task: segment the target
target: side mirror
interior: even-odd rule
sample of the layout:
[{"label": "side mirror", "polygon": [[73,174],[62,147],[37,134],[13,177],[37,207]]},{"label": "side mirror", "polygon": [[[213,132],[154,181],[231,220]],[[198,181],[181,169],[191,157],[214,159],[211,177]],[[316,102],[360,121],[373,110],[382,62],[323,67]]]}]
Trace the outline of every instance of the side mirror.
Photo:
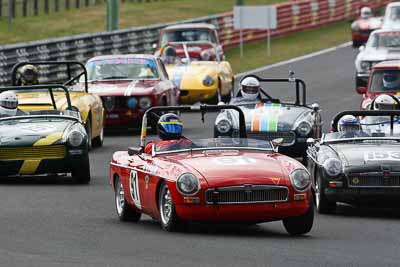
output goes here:
[{"label": "side mirror", "polygon": [[313,138],[307,138],[306,142],[308,146],[314,145],[315,143],[315,139]]},{"label": "side mirror", "polygon": [[153,49],[157,49],[158,47],[157,43],[153,43],[152,46]]},{"label": "side mirror", "polygon": [[367,92],[367,88],[365,87],[357,87],[356,90],[358,94],[365,94]]},{"label": "side mirror", "polygon": [[128,155],[130,156],[137,155],[141,153],[142,153],[142,147],[128,147]]},{"label": "side mirror", "polygon": [[363,51],[365,48],[365,46],[363,45],[359,47],[359,51]]},{"label": "side mirror", "polygon": [[314,102],[311,106],[313,110],[313,111],[317,112],[319,109],[319,104],[315,103]]}]

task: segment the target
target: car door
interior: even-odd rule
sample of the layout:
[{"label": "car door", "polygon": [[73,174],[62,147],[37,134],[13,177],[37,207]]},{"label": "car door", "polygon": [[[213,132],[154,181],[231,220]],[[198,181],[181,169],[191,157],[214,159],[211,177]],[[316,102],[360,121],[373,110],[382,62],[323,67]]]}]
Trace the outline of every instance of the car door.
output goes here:
[{"label": "car door", "polygon": [[157,213],[157,207],[156,198],[157,186],[159,179],[157,175],[160,168],[156,165],[156,163],[151,156],[152,155],[143,154],[139,157],[131,157],[130,161],[130,165],[131,169],[129,179],[129,194],[131,199],[135,206],[141,209],[145,213],[151,215]]}]

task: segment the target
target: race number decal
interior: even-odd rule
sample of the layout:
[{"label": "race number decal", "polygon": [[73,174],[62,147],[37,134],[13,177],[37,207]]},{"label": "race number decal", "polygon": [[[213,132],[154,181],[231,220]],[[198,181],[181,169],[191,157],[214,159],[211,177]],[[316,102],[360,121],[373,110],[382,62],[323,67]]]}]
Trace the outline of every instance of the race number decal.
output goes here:
[{"label": "race number decal", "polygon": [[139,180],[137,171],[133,170],[131,170],[130,175],[130,183],[129,181],[130,187],[130,193],[135,205],[138,209],[141,209],[140,197],[139,190]]},{"label": "race number decal", "polygon": [[400,161],[400,152],[394,151],[384,151],[376,152],[373,151],[369,152],[365,152],[364,155],[364,160],[367,161]]},{"label": "race number decal", "polygon": [[225,156],[227,157],[222,157],[216,158],[213,160],[216,164],[221,165],[227,166],[242,165],[248,165],[253,164],[257,161],[255,159],[247,157],[239,156]]},{"label": "race number decal", "polygon": [[26,126],[22,126],[20,129],[25,132],[33,133],[38,134],[43,134],[55,131],[56,129],[56,127],[52,125],[28,125]]}]

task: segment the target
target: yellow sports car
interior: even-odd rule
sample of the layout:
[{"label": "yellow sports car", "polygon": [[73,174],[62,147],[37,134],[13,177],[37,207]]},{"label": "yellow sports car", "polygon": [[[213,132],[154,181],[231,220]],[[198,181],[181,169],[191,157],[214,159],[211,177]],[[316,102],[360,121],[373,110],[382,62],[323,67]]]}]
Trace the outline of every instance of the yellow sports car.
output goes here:
[{"label": "yellow sports car", "polygon": [[[104,125],[104,108],[100,97],[96,95],[88,93],[87,78],[87,73],[84,65],[78,62],[67,61],[59,62],[43,61],[41,62],[22,62],[18,63],[13,67],[12,74],[12,83],[14,86],[38,84],[48,84],[49,80],[68,86],[71,101],[73,109],[79,112],[89,138],[89,147],[98,147],[102,146],[104,137],[103,133]],[[54,105],[61,111],[67,108],[65,93],[55,91],[53,100],[48,90],[44,90],[26,91],[18,91],[17,93],[20,109],[29,111],[36,110],[43,110],[52,109]],[[42,83],[39,79],[39,75],[35,74],[35,71],[45,73],[42,77],[46,77]],[[24,73],[25,69],[29,69],[30,66],[32,73]]]},{"label": "yellow sports car", "polygon": [[215,45],[209,42],[203,42],[197,41],[195,42],[169,42],[167,45],[160,49],[158,53],[165,64],[169,77],[180,89],[180,102],[183,104],[192,104],[198,102],[218,103],[220,101],[229,102],[233,89],[234,79],[232,70],[229,62],[220,60],[219,55],[216,51]]}]

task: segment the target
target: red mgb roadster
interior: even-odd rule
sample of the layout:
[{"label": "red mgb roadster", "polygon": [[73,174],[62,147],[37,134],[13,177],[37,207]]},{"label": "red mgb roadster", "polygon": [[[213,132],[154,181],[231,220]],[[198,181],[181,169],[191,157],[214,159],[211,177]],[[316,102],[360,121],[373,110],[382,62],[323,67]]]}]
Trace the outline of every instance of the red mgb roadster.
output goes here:
[{"label": "red mgb roadster", "polygon": [[[110,172],[110,182],[114,190],[117,214],[122,221],[138,221],[143,213],[161,222],[162,227],[169,232],[181,229],[187,221],[194,221],[253,224],[271,221],[281,220],[289,234],[296,235],[308,233],[312,229],[314,213],[310,183],[310,176],[305,167],[295,160],[277,153],[278,145],[282,140],[267,141],[247,139],[244,116],[240,108],[230,105],[201,105],[201,106],[155,107],[148,109],[144,115],[142,129],[140,147],[131,147],[124,151],[115,152],[112,158]],[[192,140],[185,138],[177,140],[151,142],[145,143],[148,116],[170,112],[198,111],[202,113],[213,111],[220,111],[224,109],[233,109],[239,112],[240,136]]]}]

